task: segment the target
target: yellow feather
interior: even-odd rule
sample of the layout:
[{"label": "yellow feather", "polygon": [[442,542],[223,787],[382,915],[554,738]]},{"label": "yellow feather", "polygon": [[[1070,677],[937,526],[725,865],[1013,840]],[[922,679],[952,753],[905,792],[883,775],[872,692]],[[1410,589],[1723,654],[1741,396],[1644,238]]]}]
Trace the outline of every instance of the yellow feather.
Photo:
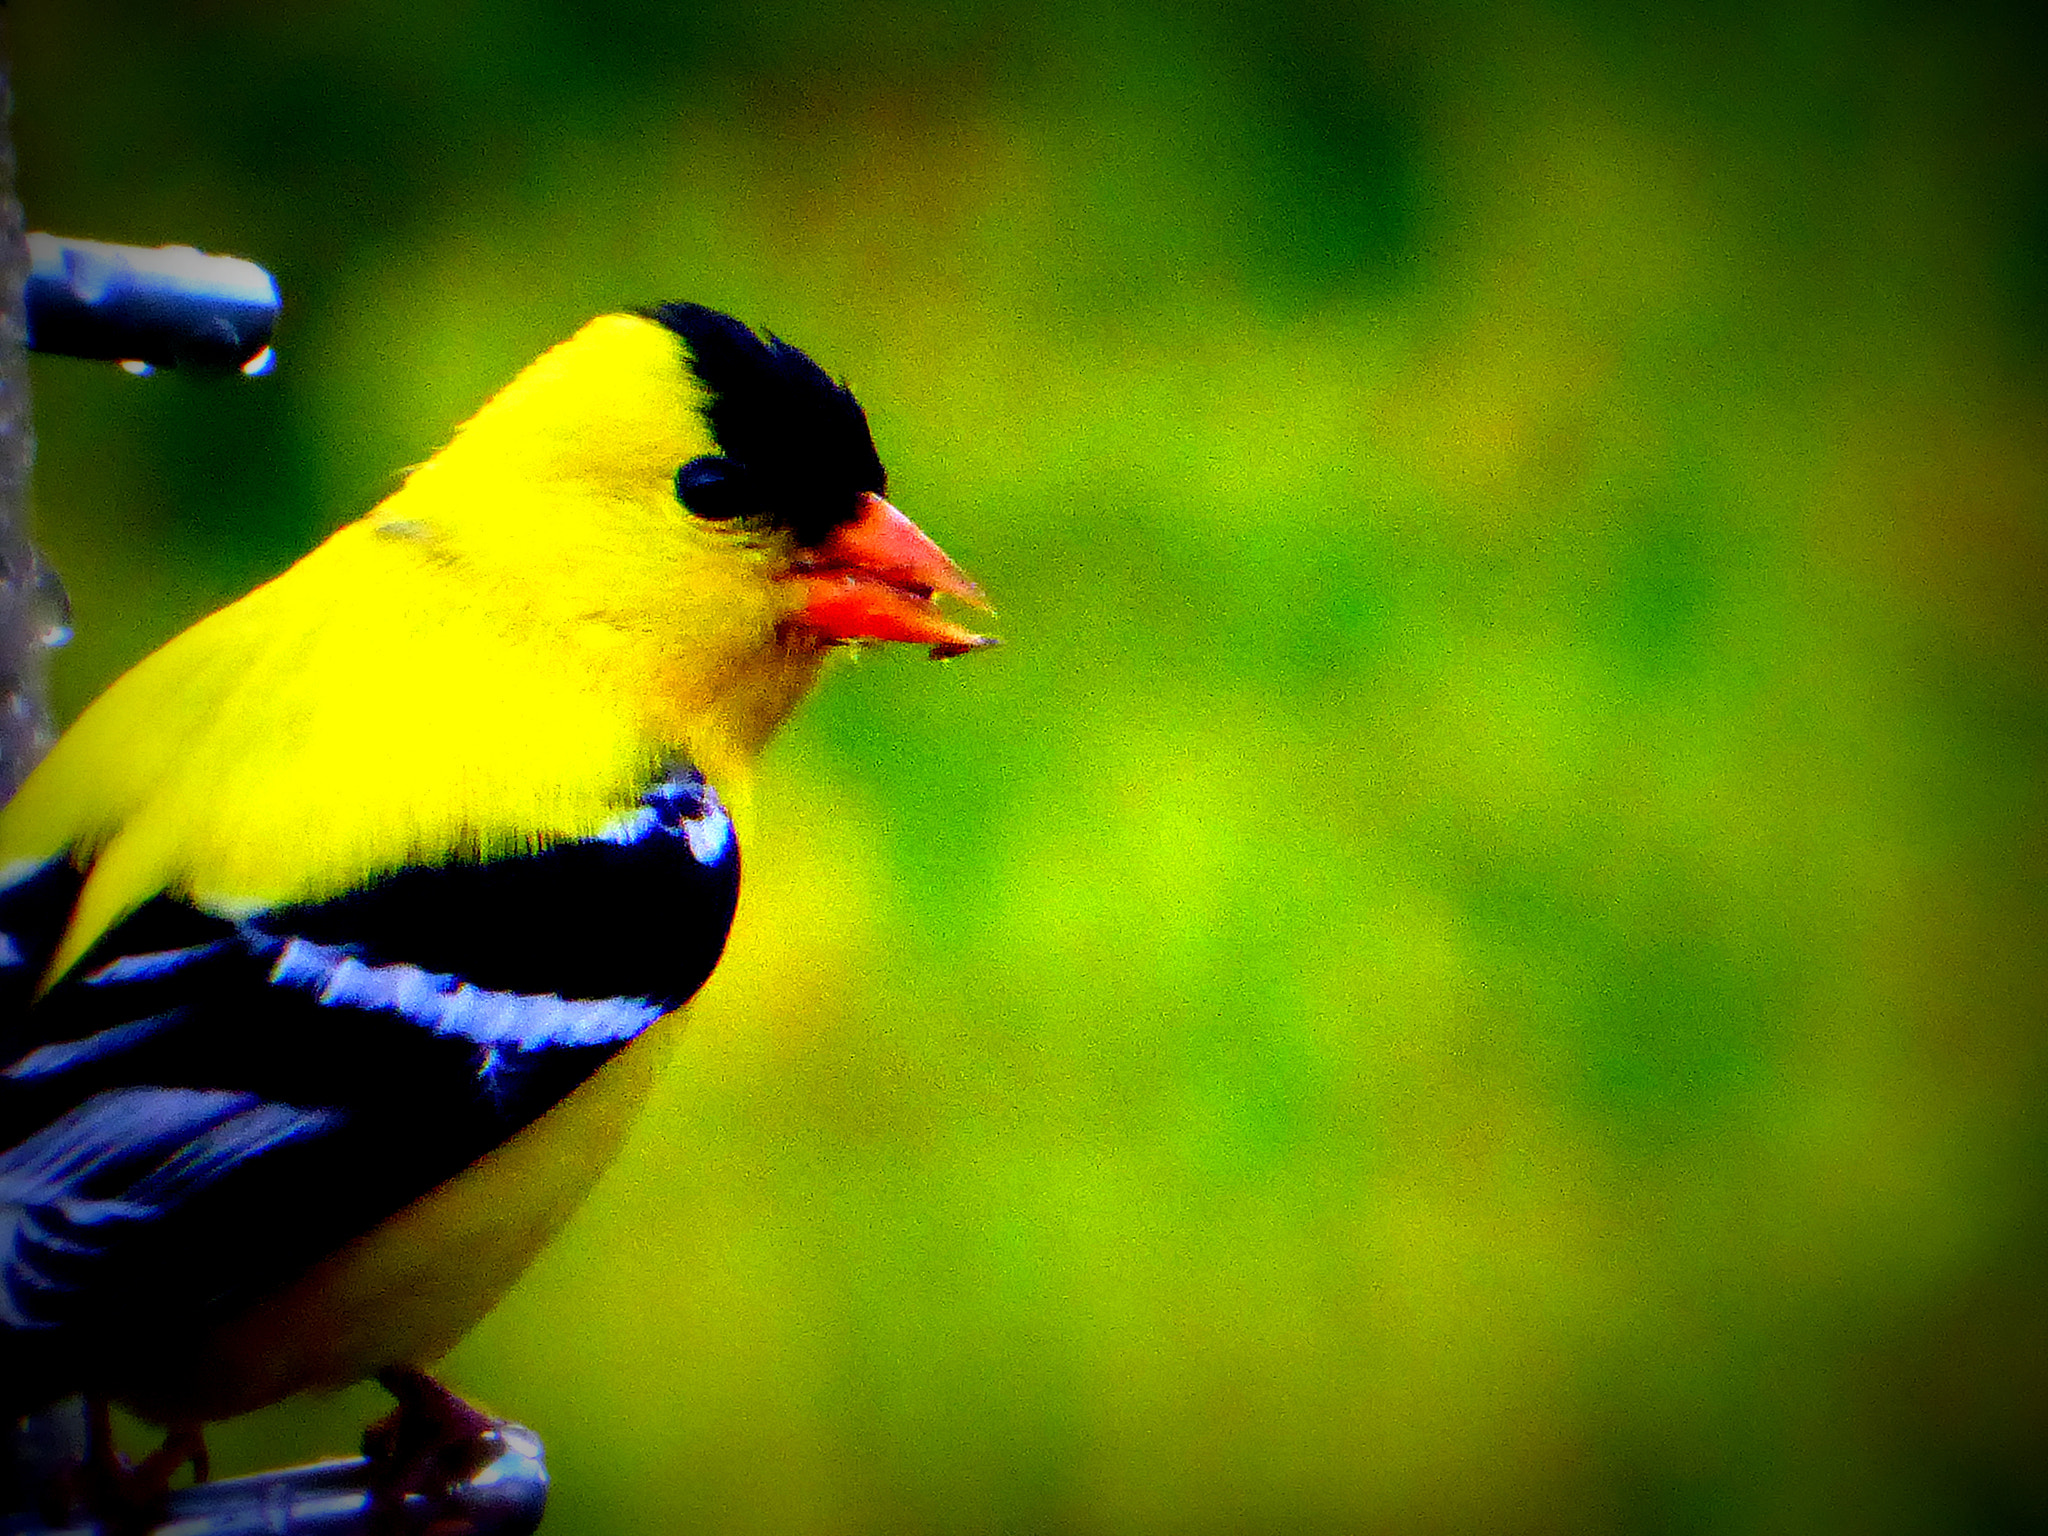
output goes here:
[{"label": "yellow feather", "polygon": [[[599,318],[528,367],[372,513],[339,531],[282,575],[182,634],[131,670],[88,709],[0,815],[0,872],[68,852],[89,873],[45,988],[127,914],[162,892],[228,917],[333,896],[387,870],[508,853],[590,836],[631,806],[656,771],[678,756],[693,761],[738,813],[753,757],[814,681],[824,650],[785,631],[795,599],[774,578],[788,551],[690,516],[675,499],[676,467],[713,449],[679,338],[656,322],[624,315]],[[341,1385],[386,1365],[430,1362],[490,1307],[607,1165],[644,1095],[673,1014],[513,1139],[210,1339],[168,1343],[156,1377],[126,1387],[136,1406],[167,1418],[211,1417],[260,1405],[299,1387]]]},{"label": "yellow feather", "polygon": [[662,1019],[547,1114],[489,1154],[284,1288],[123,1392],[128,1406],[160,1422],[231,1417],[307,1389],[332,1389],[358,1381],[394,1365],[427,1365],[446,1353],[481,1319],[563,1225],[614,1158],[670,1050],[677,1014]]},{"label": "yellow feather", "polygon": [[768,556],[690,518],[674,500],[674,467],[711,448],[677,338],[650,320],[609,315],[534,362],[368,517],[341,530],[281,576],[180,635],[125,676],[82,715],[0,817],[0,870],[70,848],[95,858],[88,885],[48,979],[62,975],[110,925],[161,891],[228,913],[332,895],[383,869],[505,852],[588,835],[616,815],[664,758],[687,756],[732,800],[744,802],[750,760],[813,683],[822,653],[775,643],[790,600],[767,578]]}]

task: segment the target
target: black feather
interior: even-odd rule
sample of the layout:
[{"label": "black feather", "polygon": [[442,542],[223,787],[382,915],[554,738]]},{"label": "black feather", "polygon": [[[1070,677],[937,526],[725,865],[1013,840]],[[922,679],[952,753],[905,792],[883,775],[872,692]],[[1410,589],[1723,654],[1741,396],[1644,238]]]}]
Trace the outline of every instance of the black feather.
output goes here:
[{"label": "black feather", "polygon": [[177,895],[158,896],[121,922],[48,992],[30,997],[81,877],[61,856],[0,888],[0,926],[18,960],[0,970],[0,1422],[69,1390],[107,1390],[204,1337],[207,1328],[347,1243],[545,1113],[662,1013],[690,998],[716,965],[736,906],[740,858],[729,819],[699,773],[679,763],[597,836],[489,861],[397,870],[335,899],[231,918],[201,911]]},{"label": "black feather", "polygon": [[799,349],[771,335],[764,338],[731,316],[693,303],[672,303],[644,312],[684,339],[692,370],[709,395],[703,412],[720,455],[683,465],[678,475],[678,497],[695,514],[720,521],[737,517],[750,525],[786,531],[802,546],[816,546],[857,515],[863,494],[884,494],[887,480],[863,411],[853,394]]}]

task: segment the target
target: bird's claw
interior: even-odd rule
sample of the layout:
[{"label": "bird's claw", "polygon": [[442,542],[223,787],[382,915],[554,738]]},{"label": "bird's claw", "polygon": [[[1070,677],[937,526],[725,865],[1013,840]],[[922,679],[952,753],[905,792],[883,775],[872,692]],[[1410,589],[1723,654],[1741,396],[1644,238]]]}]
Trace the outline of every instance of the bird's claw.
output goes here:
[{"label": "bird's claw", "polygon": [[74,1463],[58,1481],[64,1486],[50,1489],[46,1502],[87,1516],[105,1536],[141,1536],[165,1518],[172,1479],[189,1464],[198,1483],[208,1482],[211,1458],[198,1423],[171,1424],[160,1447],[133,1463],[115,1447],[109,1402],[103,1397],[88,1395],[85,1458],[82,1464]]},{"label": "bird's claw", "polygon": [[501,1421],[471,1406],[424,1373],[406,1366],[381,1372],[376,1379],[398,1401],[394,1411],[365,1430],[361,1449],[370,1462],[371,1529],[380,1536],[416,1536],[433,1532],[450,1492],[470,1479],[499,1453]]}]

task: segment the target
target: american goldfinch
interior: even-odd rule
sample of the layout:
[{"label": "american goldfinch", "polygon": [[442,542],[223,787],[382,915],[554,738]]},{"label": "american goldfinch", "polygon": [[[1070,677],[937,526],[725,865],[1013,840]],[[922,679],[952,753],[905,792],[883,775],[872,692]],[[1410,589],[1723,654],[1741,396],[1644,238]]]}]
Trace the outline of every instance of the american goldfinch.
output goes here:
[{"label": "american goldfinch", "polygon": [[948,656],[991,643],[939,612],[938,593],[982,606],[977,588],[885,495],[885,475],[857,400],[797,348],[699,305],[603,316],[531,364],[382,503],[267,584],[197,624],[132,669],[85,712],[0,815],[0,1414],[15,1415],[79,1390],[180,1426],[375,1375],[406,1381],[475,1324],[562,1223],[618,1148],[677,1013],[718,963],[739,890],[739,847],[727,805],[834,647],[863,640],[916,642]]}]

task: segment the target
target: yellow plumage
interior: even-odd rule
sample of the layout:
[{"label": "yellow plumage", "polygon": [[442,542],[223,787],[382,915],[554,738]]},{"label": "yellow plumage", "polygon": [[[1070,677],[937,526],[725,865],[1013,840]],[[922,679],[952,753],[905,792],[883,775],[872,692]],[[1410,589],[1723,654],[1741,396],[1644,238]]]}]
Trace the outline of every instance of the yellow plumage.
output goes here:
[{"label": "yellow plumage", "polygon": [[[0,1374],[17,1359],[26,1395],[76,1387],[111,1393],[164,1420],[200,1420],[434,1358],[462,1335],[559,1226],[615,1152],[646,1091],[672,1012],[716,960],[738,875],[720,798],[743,800],[752,759],[809,688],[830,646],[859,638],[919,640],[951,654],[981,642],[931,606],[934,590],[976,596],[954,567],[886,502],[860,408],[801,354],[695,305],[598,319],[525,370],[383,503],[263,587],[192,627],[121,678],[66,734],[0,817],[1,983],[12,977],[15,1017],[0,1016],[0,1252],[13,1235],[27,1279],[0,1270]],[[402,1206],[278,1265],[261,1295],[239,1296],[234,1269],[160,1310],[142,1265],[157,1235],[195,1221],[262,1271],[265,1214],[301,1217],[297,1199],[347,1204],[366,1156]],[[135,1227],[91,1231],[85,1261],[51,1239],[43,1274],[34,1247],[79,1199],[113,1193],[142,1213]],[[468,1165],[408,1186],[403,1147],[426,1115],[421,1146]],[[458,1138],[404,1092],[412,1072],[443,1075]],[[397,1053],[389,1067],[349,1060],[351,1033]],[[635,938],[590,929],[588,912],[610,901]],[[118,1350],[100,1335],[145,1313],[150,1326]],[[349,1135],[355,1151],[328,1164],[303,1151]],[[297,1156],[323,1189],[277,1184]],[[248,1204],[247,1227],[211,1211],[231,1196]]]},{"label": "yellow plumage", "polygon": [[771,643],[788,603],[757,570],[767,557],[676,515],[675,466],[711,449],[675,336],[646,319],[614,315],[596,321],[527,370],[369,516],[344,528],[281,576],[184,632],[123,677],[82,715],[0,818],[0,868],[77,846],[97,859],[53,976],[145,897],[168,889],[227,910],[330,896],[377,868],[530,847],[594,832],[665,753],[685,754],[729,797],[740,797],[753,755],[813,682],[821,651],[784,651]]},{"label": "yellow plumage", "polygon": [[229,1418],[303,1390],[331,1388],[362,1380],[389,1366],[437,1361],[483,1317],[566,1222],[616,1156],[665,1059],[675,1020],[673,1014],[635,1041],[547,1115],[392,1218],[345,1246],[294,1283],[211,1333],[168,1371],[124,1384],[127,1405],[159,1423]]}]

